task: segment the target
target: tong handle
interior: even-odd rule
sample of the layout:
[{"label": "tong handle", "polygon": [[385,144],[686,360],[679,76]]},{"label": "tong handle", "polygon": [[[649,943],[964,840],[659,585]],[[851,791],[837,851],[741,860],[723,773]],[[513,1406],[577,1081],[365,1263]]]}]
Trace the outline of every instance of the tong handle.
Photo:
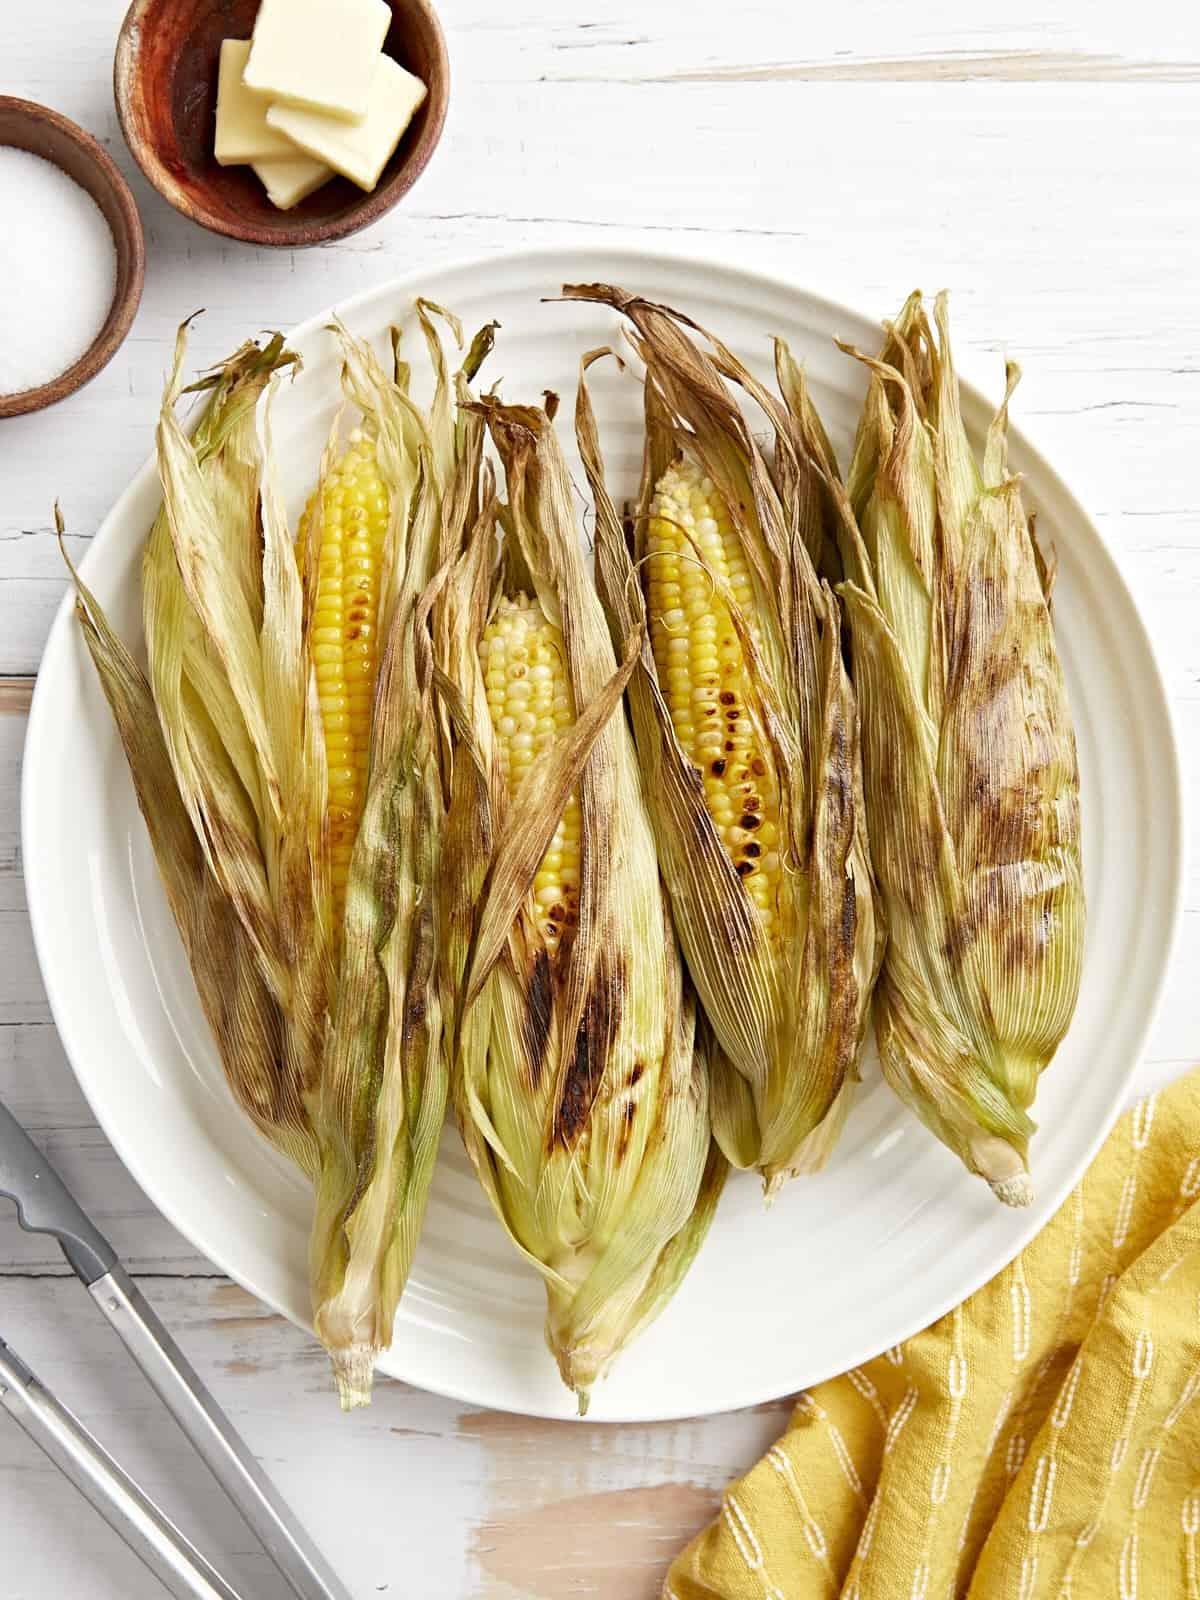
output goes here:
[{"label": "tong handle", "polygon": [[71,1267],[87,1286],[118,1265],[116,1251],[86,1215],[49,1162],[5,1105],[0,1101],[0,1193],[16,1201],[20,1225],[28,1232],[41,1232],[56,1236]]},{"label": "tong handle", "polygon": [[283,1500],[158,1317],[120,1264],[89,1286],[89,1292],[163,1402],[300,1600],[349,1600],[349,1594]]},{"label": "tong handle", "polygon": [[[66,1258],[181,1428],[300,1600],[349,1600],[348,1593],[272,1484],[120,1262],[116,1252],[83,1211],[51,1165],[5,1106],[0,1102],[0,1192],[17,1202],[19,1222],[28,1231],[55,1235]],[[87,1434],[90,1444],[118,1474],[120,1470]]]},{"label": "tong handle", "polygon": [[10,1348],[0,1339],[0,1404],[114,1529],[176,1600],[247,1600],[221,1576],[169,1518],[124,1471],[65,1405],[47,1390]]}]

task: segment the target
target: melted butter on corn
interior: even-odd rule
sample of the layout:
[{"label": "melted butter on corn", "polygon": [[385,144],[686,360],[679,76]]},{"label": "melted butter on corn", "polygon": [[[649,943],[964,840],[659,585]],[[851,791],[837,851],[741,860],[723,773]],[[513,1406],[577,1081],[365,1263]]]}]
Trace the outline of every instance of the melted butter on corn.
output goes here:
[{"label": "melted butter on corn", "polygon": [[[557,735],[575,721],[575,706],[565,667],[563,641],[559,629],[548,621],[538,604],[524,595],[502,599],[479,644],[479,656],[500,763],[510,795],[515,794],[531,767],[551,747]],[[577,794],[571,794],[533,884],[537,924],[552,953],[578,917],[581,813]]]},{"label": "melted butter on corn", "polygon": [[299,547],[306,550],[311,517],[321,518],[317,579],[311,641],[327,755],[332,882],[336,919],[340,927],[350,860],[362,812],[367,782],[373,701],[378,668],[378,614],[381,556],[389,518],[389,500],[379,472],[374,441],[357,428],[349,437],[347,448],[326,476],[322,489],[311,497],[301,523]]},{"label": "melted butter on corn", "polygon": [[686,459],[670,465],[657,484],[649,526],[646,563],[651,640],[659,680],[680,746],[702,775],[707,808],[727,853],[755,904],[768,934],[776,935],[780,878],[778,789],[758,742],[748,710],[749,677],[746,659],[727,607],[714,590],[709,571],[725,582],[754,636],[754,595],[752,579],[722,496],[700,468]]}]

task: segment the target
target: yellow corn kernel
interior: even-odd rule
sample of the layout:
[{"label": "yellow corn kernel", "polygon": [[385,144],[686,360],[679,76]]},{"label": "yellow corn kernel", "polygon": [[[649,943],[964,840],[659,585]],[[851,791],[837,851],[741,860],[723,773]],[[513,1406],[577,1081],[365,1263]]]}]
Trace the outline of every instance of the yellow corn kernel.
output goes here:
[{"label": "yellow corn kernel", "polygon": [[659,680],[679,744],[701,774],[707,808],[727,852],[769,932],[775,931],[781,868],[777,848],[780,809],[777,783],[760,747],[748,707],[749,680],[746,659],[727,606],[715,591],[709,573],[723,580],[754,636],[753,582],[721,494],[696,464],[685,459],[670,465],[656,486],[648,532],[646,565],[651,641]]},{"label": "yellow corn kernel", "polygon": [[367,780],[373,699],[378,666],[378,617],[381,556],[389,518],[389,499],[379,472],[374,441],[359,429],[349,435],[347,447],[307,505],[300,527],[299,549],[307,550],[311,517],[321,517],[317,580],[311,631],[311,647],[325,739],[328,770],[328,809],[332,878],[336,924],[340,929],[350,860],[363,807]]},{"label": "yellow corn kernel", "polygon": [[[573,724],[575,711],[570,683],[566,675],[562,636],[534,600],[522,595],[501,601],[479,644],[479,656],[500,763],[510,794],[514,794],[532,765],[550,748],[559,732]],[[577,795],[571,794],[534,881],[535,916],[546,945],[553,952],[578,918],[581,814]]]}]

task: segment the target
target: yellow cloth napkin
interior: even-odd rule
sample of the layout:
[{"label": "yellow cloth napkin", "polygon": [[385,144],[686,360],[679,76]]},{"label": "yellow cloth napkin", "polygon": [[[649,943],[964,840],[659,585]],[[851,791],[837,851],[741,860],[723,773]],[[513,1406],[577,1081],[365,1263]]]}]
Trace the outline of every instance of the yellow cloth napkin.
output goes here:
[{"label": "yellow cloth napkin", "polygon": [[787,1433],[757,1466],[726,1493],[720,1516],[675,1562],[664,1589],[665,1600],[1111,1600],[1200,1600],[1200,1072],[1125,1114],[1071,1198],[1013,1264],[949,1315],[900,1347],[801,1396]]}]

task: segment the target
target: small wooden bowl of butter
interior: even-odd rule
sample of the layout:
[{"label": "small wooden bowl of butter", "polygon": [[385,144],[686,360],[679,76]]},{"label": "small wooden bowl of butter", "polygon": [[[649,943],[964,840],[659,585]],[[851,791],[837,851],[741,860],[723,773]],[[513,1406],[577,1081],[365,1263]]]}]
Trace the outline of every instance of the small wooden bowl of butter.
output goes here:
[{"label": "small wooden bowl of butter", "polygon": [[397,203],[424,170],[442,133],[449,91],[449,62],[442,30],[428,0],[134,0],[121,27],[114,67],[114,87],[121,125],[130,149],[149,181],[178,211],[213,231],[255,244],[295,248],[345,237],[372,223]]}]

